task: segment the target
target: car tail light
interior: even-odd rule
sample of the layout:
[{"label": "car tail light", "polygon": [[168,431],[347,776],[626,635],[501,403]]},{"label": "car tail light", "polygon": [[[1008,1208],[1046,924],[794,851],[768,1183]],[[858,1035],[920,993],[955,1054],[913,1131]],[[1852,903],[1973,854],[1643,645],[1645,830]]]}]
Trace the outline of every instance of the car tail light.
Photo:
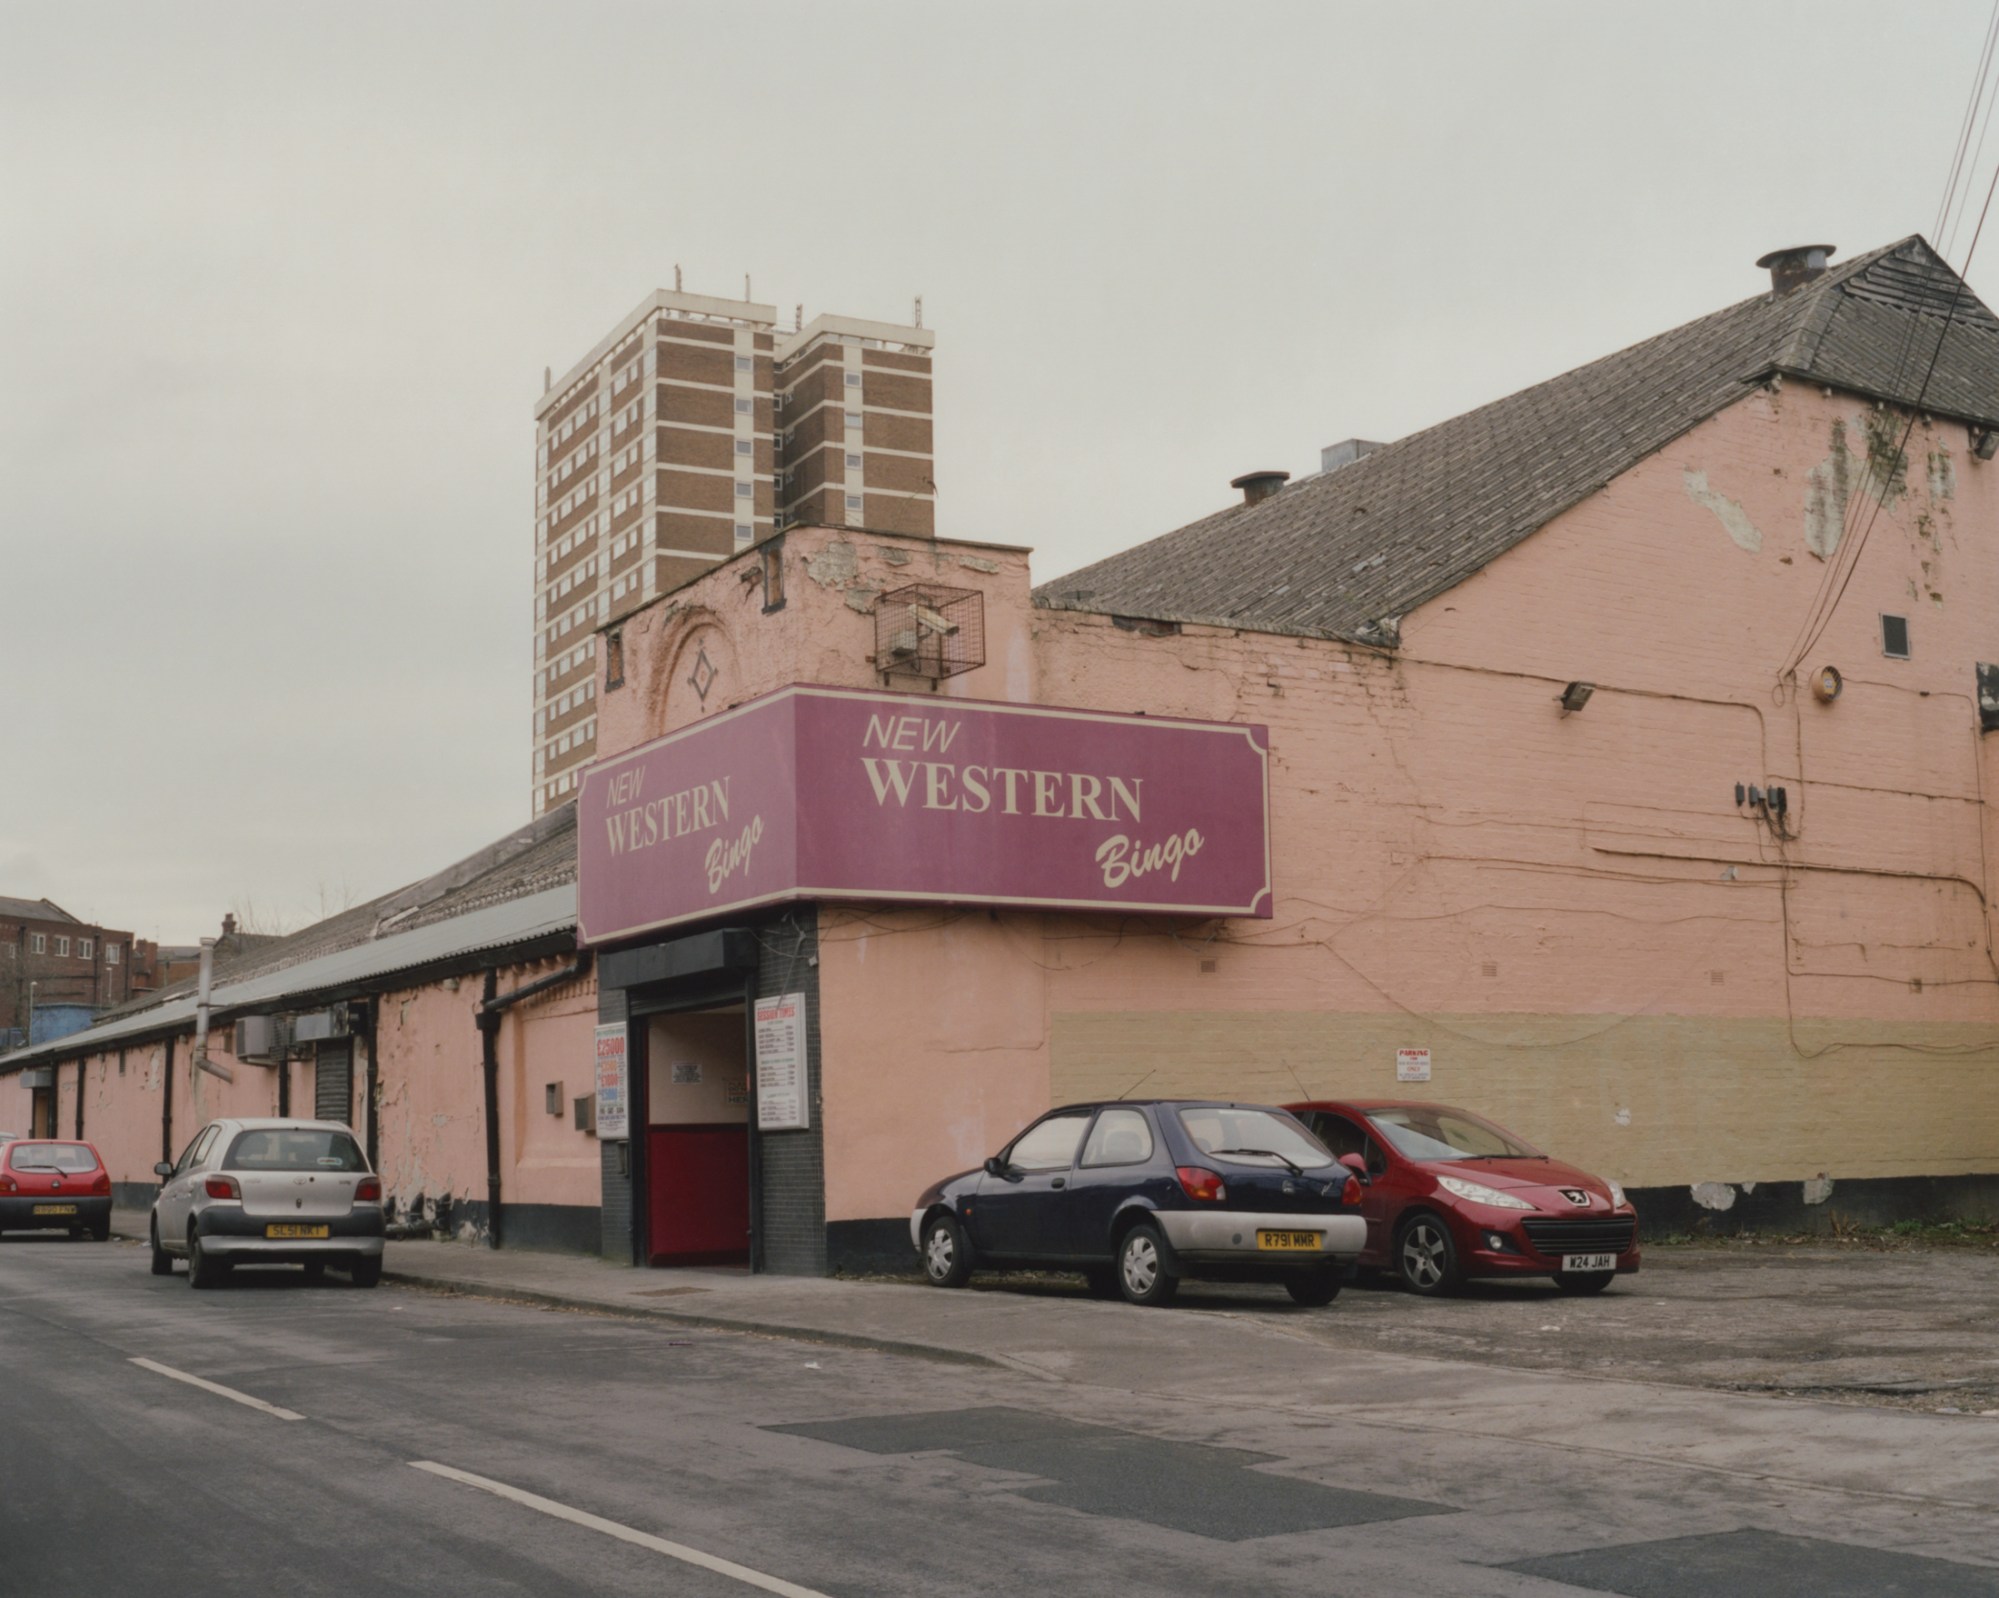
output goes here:
[{"label": "car tail light", "polygon": [[112,1190],[111,1180],[107,1171],[100,1171],[92,1184],[90,1190],[93,1195],[104,1196],[111,1194]]},{"label": "car tail light", "polygon": [[1362,1184],[1357,1176],[1349,1175],[1342,1191],[1342,1203],[1351,1207],[1362,1203]]},{"label": "car tail light", "polygon": [[208,1197],[218,1199],[241,1199],[240,1186],[236,1178],[226,1175],[216,1175],[205,1178],[204,1189]]},{"label": "car tail light", "polygon": [[1224,1202],[1227,1196],[1225,1183],[1218,1173],[1202,1167],[1177,1167],[1176,1175],[1183,1190],[1189,1198],[1203,1202]]},{"label": "car tail light", "polygon": [[382,1197],[382,1185],[378,1176],[366,1176],[357,1183],[354,1194],[354,1202],[379,1202]]},{"label": "car tail light", "polygon": [[0,1193],[14,1193],[18,1191],[18,1184],[13,1177],[0,1173]]}]

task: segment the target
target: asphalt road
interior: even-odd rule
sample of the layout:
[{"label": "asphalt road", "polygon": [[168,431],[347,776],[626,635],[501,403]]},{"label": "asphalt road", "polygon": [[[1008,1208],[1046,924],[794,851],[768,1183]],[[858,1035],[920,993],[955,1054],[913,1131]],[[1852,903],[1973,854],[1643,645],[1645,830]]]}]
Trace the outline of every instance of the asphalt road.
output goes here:
[{"label": "asphalt road", "polygon": [[1650,1598],[1999,1594],[1999,1541],[1989,1506],[1911,1495],[1816,1490],[1663,1464],[1607,1466],[1584,1446],[1537,1446],[1289,1403],[1282,1391],[1225,1404],[1158,1391],[1146,1377],[1080,1385],[934,1361],[345,1283],[308,1286],[296,1271],[245,1272],[214,1294],[149,1275],[137,1247],[0,1238],[0,1593],[169,1598],[179,1594],[791,1594],[793,1598],[965,1594],[1425,1595],[1524,1598],[1606,1591]]}]

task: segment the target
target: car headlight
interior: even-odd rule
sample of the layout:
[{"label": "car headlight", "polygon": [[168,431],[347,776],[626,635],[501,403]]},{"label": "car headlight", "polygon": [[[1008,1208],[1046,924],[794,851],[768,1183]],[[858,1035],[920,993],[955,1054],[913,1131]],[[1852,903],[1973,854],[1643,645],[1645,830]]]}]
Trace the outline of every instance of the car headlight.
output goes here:
[{"label": "car headlight", "polygon": [[1607,1183],[1612,1204],[1614,1208],[1627,1206],[1629,1202],[1625,1192],[1620,1183],[1613,1180]]},{"label": "car headlight", "polygon": [[1448,1192],[1465,1200],[1504,1209],[1519,1210],[1531,1210],[1537,1207],[1533,1203],[1506,1192],[1478,1183],[1450,1176],[1438,1177],[1440,1185]]}]

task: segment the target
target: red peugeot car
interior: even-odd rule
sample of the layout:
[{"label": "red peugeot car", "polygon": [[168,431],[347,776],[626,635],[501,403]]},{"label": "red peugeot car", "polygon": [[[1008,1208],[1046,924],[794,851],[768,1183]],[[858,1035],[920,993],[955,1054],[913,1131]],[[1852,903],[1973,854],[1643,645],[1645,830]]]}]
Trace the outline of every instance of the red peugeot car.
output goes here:
[{"label": "red peugeot car", "polygon": [[1465,1279],[1547,1275],[1566,1293],[1595,1293],[1640,1267],[1636,1215],[1621,1187],[1551,1158],[1506,1130],[1472,1112],[1424,1101],[1311,1101],[1286,1106],[1338,1156],[1359,1155],[1368,1176],[1361,1203],[1368,1233],[1359,1266],[1394,1272],[1412,1291],[1427,1295],[1448,1293]]},{"label": "red peugeot car", "polygon": [[15,1139],[0,1145],[0,1231],[59,1229],[104,1242],[109,1237],[112,1202],[112,1182],[93,1145],[73,1140]]}]

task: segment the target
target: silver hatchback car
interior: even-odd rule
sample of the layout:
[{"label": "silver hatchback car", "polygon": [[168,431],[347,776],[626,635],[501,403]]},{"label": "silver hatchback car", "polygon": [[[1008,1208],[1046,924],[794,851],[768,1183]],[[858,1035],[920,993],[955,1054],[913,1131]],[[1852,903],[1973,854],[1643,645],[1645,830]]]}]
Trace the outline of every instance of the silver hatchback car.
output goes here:
[{"label": "silver hatchback car", "polygon": [[170,1275],[175,1259],[186,1259],[190,1286],[200,1289],[218,1285],[236,1263],[299,1263],[315,1278],[330,1264],[346,1270],[357,1287],[375,1287],[381,1278],[384,1230],[381,1180],[372,1171],[352,1131],[341,1123],[314,1120],[227,1118],[209,1123],[192,1139],[177,1162],[154,1167],[164,1181],[151,1215],[151,1269],[154,1275]]}]

